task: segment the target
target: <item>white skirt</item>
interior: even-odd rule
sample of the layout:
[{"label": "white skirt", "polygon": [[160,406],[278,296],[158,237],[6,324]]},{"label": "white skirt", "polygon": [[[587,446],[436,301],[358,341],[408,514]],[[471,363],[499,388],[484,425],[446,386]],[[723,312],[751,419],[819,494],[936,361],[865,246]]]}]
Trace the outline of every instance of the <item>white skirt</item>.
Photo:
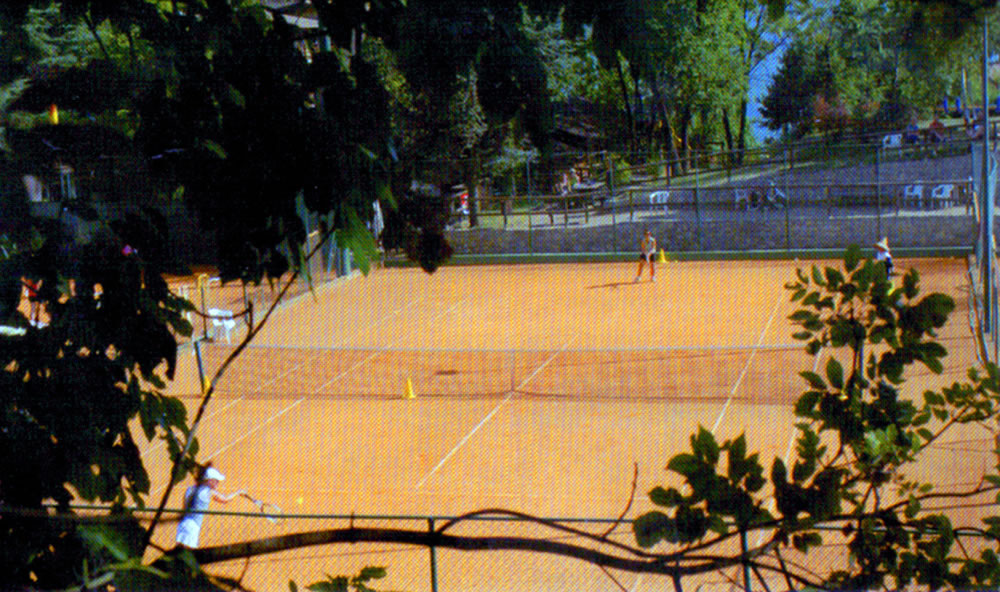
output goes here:
[{"label": "white skirt", "polygon": [[200,526],[192,520],[182,520],[178,525],[176,537],[176,543],[192,549],[198,547],[200,531]]}]

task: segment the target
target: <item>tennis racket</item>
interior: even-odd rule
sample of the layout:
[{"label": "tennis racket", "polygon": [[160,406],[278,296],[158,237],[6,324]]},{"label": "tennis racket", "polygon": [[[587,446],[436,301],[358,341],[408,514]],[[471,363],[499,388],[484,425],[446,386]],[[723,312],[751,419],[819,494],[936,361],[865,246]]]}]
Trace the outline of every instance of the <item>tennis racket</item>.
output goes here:
[{"label": "tennis racket", "polygon": [[241,496],[248,500],[258,507],[259,510],[267,520],[275,524],[279,523],[281,517],[282,511],[280,507],[276,505],[256,499],[245,493],[242,493]]}]

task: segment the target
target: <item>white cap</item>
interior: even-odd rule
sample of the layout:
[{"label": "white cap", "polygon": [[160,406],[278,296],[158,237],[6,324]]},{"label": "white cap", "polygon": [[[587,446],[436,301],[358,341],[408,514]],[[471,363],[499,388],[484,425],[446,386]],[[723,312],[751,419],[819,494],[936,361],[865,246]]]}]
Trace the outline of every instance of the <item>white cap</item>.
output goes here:
[{"label": "white cap", "polygon": [[203,476],[204,480],[214,479],[215,480],[222,481],[226,478],[223,474],[213,467],[209,467],[205,472]]}]

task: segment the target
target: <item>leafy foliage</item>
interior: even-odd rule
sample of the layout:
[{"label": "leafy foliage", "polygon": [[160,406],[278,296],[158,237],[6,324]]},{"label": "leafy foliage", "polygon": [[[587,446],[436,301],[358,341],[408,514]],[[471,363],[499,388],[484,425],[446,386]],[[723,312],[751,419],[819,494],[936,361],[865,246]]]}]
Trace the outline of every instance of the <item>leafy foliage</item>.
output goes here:
[{"label": "leafy foliage", "polygon": [[[356,576],[332,576],[328,575],[326,580],[316,582],[307,586],[306,589],[312,592],[377,592],[375,588],[368,587],[368,582],[385,577],[387,573],[385,567],[377,567],[369,566],[364,568]],[[298,586],[293,582],[289,582],[290,592],[298,592]]]},{"label": "leafy foliage", "polygon": [[[996,420],[1000,413],[1000,383],[995,365],[969,371],[967,383],[956,383],[938,392],[927,390],[917,400],[903,377],[907,369],[918,363],[935,375],[942,372],[946,349],[935,339],[956,305],[949,296],[937,293],[920,296],[918,271],[908,270],[897,288],[881,264],[862,258],[859,248],[848,249],[842,268],[828,267],[797,271],[797,279],[786,286],[799,308],[790,317],[809,356],[825,355],[826,361],[820,372],[800,372],[807,388],[795,405],[798,433],[795,459],[790,468],[782,458],[773,459],[767,478],[757,454],[748,454],[743,435],[720,445],[704,427],[691,438],[691,451],[673,456],[667,468],[683,480],[684,488],[653,488],[650,501],[666,510],[646,513],[634,523],[636,541],[645,548],[664,541],[691,550],[715,546],[740,532],[759,531],[767,541],[752,549],[744,547],[741,559],[756,566],[783,572],[790,582],[849,589],[915,585],[960,588],[986,586],[1000,578],[1000,569],[991,550],[978,558],[962,552],[958,537],[969,530],[953,526],[951,513],[924,507],[923,501],[982,496],[997,489],[1000,477],[988,473],[972,491],[936,490],[934,484],[913,478],[911,470],[927,447],[956,425]],[[790,546],[804,553],[830,540],[842,540],[852,560],[817,578],[780,560],[780,548]],[[989,528],[996,527],[997,518],[986,518]],[[765,502],[773,495],[773,509]]]}]

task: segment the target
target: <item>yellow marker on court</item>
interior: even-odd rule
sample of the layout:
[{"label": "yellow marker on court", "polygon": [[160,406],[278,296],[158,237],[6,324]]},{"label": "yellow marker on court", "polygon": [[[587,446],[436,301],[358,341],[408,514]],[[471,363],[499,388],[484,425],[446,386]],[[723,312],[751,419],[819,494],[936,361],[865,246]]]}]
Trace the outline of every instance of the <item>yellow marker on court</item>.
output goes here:
[{"label": "yellow marker on court", "polygon": [[667,260],[664,249],[660,249],[657,261],[659,263],[663,263],[663,264],[667,263]]},{"label": "yellow marker on court", "polygon": [[411,379],[407,378],[405,386],[404,395],[403,399],[415,399],[416,397]]}]

